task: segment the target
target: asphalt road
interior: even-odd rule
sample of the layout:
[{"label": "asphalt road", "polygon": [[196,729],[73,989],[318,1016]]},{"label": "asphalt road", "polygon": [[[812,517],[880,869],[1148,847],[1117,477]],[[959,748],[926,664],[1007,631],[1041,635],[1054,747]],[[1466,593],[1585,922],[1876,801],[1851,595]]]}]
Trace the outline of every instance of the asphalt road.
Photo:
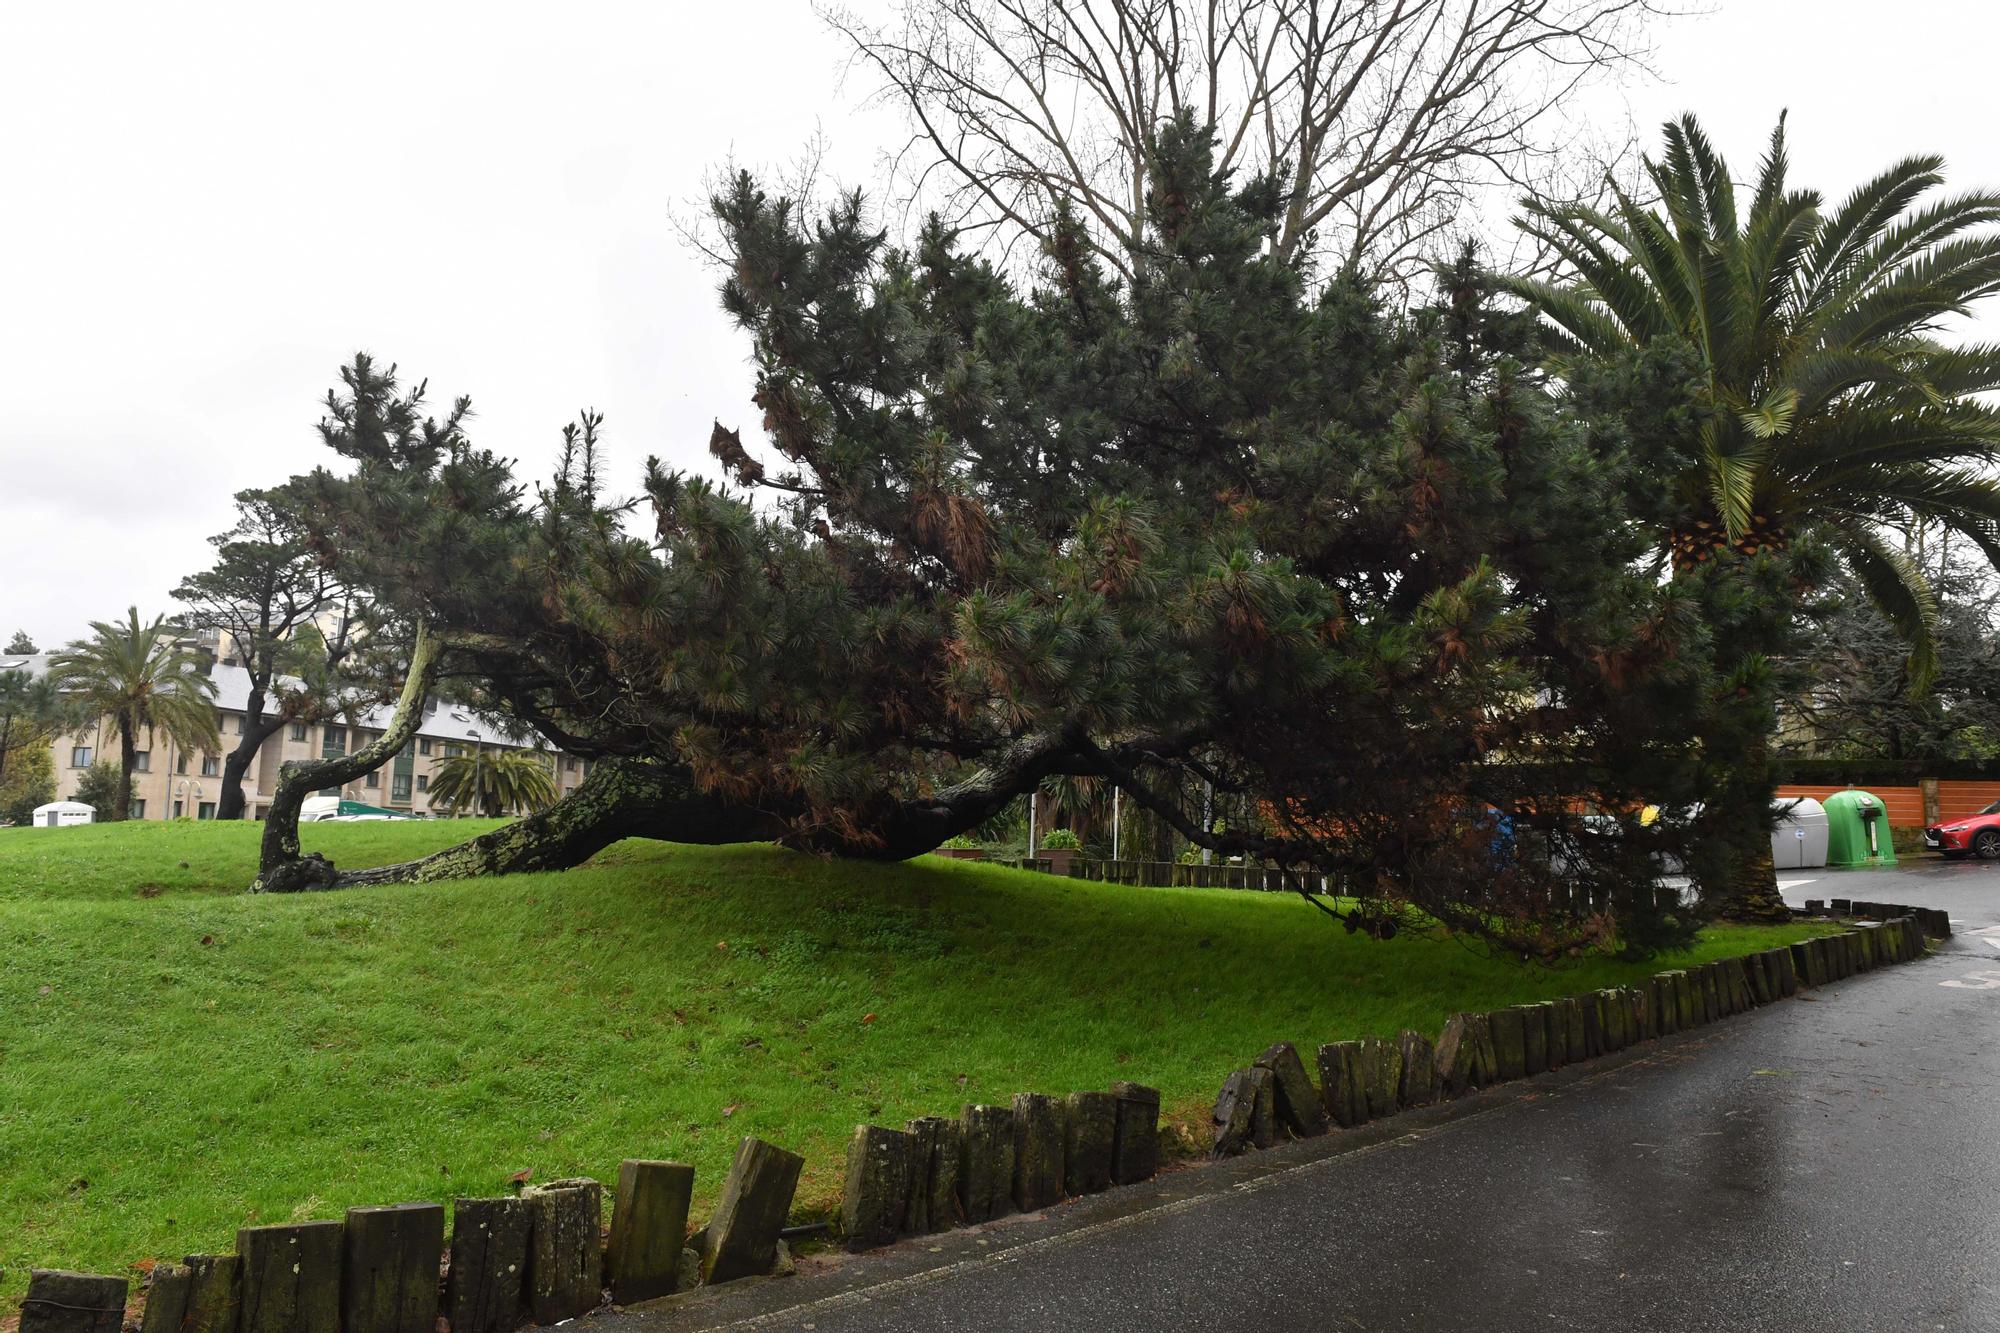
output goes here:
[{"label": "asphalt road", "polygon": [[688,1294],[651,1311],[602,1316],[585,1324],[632,1333],[721,1328],[933,1333],[955,1330],[1931,1330],[2000,1329],[2000,1054],[1992,1040],[2000,1014],[2000,867],[1930,863],[1901,872],[1788,875],[1787,898],[1842,897],[1946,907],[1958,935],[1936,958],[1874,972],[1610,1058],[1371,1126],[1187,1171],[1032,1217],[910,1242],[801,1275]]}]

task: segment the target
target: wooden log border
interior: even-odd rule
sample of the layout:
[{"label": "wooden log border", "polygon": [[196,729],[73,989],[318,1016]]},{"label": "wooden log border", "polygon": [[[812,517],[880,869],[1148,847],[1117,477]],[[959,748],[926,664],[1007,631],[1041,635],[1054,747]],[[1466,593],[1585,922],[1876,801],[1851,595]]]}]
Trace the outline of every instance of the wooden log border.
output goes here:
[{"label": "wooden log border", "polygon": [[[350,1211],[346,1219],[243,1230],[236,1255],[195,1255],[153,1268],[141,1329],[199,1333],[255,1333],[277,1326],[346,1333],[415,1329],[439,1293],[417,1277],[432,1246],[441,1248],[443,1324],[456,1333],[510,1333],[536,1319],[552,1322],[604,1305],[605,1245],[596,1180],[554,1181],[519,1198],[456,1199],[448,1242],[438,1238],[439,1204]],[[1688,1030],[1872,969],[1927,957],[1930,941],[1952,934],[1947,912],[1904,905],[1834,900],[1835,910],[1856,920],[1845,930],[1749,955],[1659,973],[1636,984],[1451,1019],[1436,1043],[1414,1032],[1317,1046],[1319,1083],[1291,1043],[1277,1043],[1230,1078],[1253,1094],[1246,1150],[1316,1136]],[[977,1222],[1009,1212],[1013,1185],[1032,1203],[1145,1182],[1159,1169],[1158,1091],[1124,1081],[1104,1092],[1019,1096],[1007,1107],[966,1107],[960,1118],[922,1117],[900,1131],[857,1126],[860,1142],[908,1144],[909,1160],[892,1177],[908,1195],[846,1241],[854,1249]],[[627,1258],[623,1286],[672,1290],[659,1259],[676,1237],[634,1233],[630,1219],[617,1237],[621,1257],[648,1253],[646,1265]],[[800,1159],[766,1144],[744,1141],[775,1164],[772,1197],[788,1199]],[[720,1237],[704,1229],[679,1241],[714,1267]],[[668,1171],[691,1182],[691,1169],[638,1158],[622,1169]],[[125,1279],[64,1273],[43,1279],[93,1283],[107,1292]],[[678,1207],[660,1207],[653,1228],[685,1226]],[[1014,1178],[1019,1147],[1033,1154],[1031,1175]],[[1025,1143],[1016,1144],[1016,1121],[1032,1119]],[[632,1197],[636,1180],[622,1180],[621,1197]],[[769,1264],[784,1266],[783,1241]],[[754,1266],[767,1267],[760,1240]],[[1800,916],[1821,916],[1817,900]]]}]

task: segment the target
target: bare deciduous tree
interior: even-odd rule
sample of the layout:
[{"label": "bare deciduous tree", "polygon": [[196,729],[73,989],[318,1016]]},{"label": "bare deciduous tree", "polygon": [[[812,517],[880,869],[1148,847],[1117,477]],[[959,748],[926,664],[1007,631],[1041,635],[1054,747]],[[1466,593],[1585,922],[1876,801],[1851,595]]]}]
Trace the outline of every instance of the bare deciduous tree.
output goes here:
[{"label": "bare deciduous tree", "polygon": [[1106,261],[1128,277],[1144,263],[1142,224],[1147,185],[1145,138],[1165,117],[1185,112],[1214,131],[1220,165],[1243,176],[1269,172],[1286,183],[1291,205],[1271,243],[1275,251],[1397,278],[1422,263],[1485,187],[1542,184],[1574,148],[1580,130],[1562,116],[1565,101],[1592,77],[1635,61],[1645,21],[1662,10],[1657,0],[896,0],[888,23],[876,23],[845,7],[826,5],[819,11],[912,119],[912,137],[896,158],[908,201],[1007,239],[1045,239],[1060,210],[1079,217]]}]

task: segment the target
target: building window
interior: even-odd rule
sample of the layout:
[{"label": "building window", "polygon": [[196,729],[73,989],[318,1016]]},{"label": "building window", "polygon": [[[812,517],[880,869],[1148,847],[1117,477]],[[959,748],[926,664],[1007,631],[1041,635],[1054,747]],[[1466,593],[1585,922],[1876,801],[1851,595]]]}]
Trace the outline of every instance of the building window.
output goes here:
[{"label": "building window", "polygon": [[184,804],[181,799],[175,799],[172,803],[171,809],[172,813],[171,817],[176,820],[182,818],[183,814]]},{"label": "building window", "polygon": [[416,778],[416,787],[419,792],[428,792],[428,775],[418,775]]},{"label": "building window", "polygon": [[197,806],[197,820],[215,820],[217,807],[216,802],[204,801]]},{"label": "building window", "polygon": [[565,772],[572,773],[577,772],[578,764],[577,758],[565,756],[563,762],[563,768]]},{"label": "building window", "polygon": [[426,737],[420,737],[418,743],[419,753],[426,756],[432,755],[432,742],[430,738]]},{"label": "building window", "polygon": [[304,742],[307,738],[307,726],[301,722],[292,722],[289,728],[289,739],[295,742]]},{"label": "building window", "polygon": [[346,753],[346,727],[328,724],[323,730],[323,739],[322,750],[323,756],[338,756]]},{"label": "building window", "polygon": [[146,803],[145,799],[136,798],[131,800],[128,811],[128,819],[141,820],[145,818]]},{"label": "building window", "polygon": [[376,789],[380,788],[379,772],[369,772],[365,777],[365,786],[370,789]]},{"label": "building window", "polygon": [[217,756],[204,754],[201,761],[201,776],[208,777],[220,776],[220,762]]},{"label": "building window", "polygon": [[87,768],[91,765],[93,752],[90,746],[73,746],[69,765],[74,768]]},{"label": "building window", "polygon": [[183,775],[187,774],[189,770],[189,763],[187,754],[184,751],[178,754],[176,761],[176,773]]},{"label": "building window", "polygon": [[464,748],[456,743],[447,742],[443,748],[444,757],[458,757],[464,754]]},{"label": "building window", "polygon": [[133,772],[150,772],[150,750],[136,750],[134,754]]},{"label": "building window", "polygon": [[397,802],[408,802],[411,798],[411,776],[406,773],[397,773],[392,776],[391,799]]}]

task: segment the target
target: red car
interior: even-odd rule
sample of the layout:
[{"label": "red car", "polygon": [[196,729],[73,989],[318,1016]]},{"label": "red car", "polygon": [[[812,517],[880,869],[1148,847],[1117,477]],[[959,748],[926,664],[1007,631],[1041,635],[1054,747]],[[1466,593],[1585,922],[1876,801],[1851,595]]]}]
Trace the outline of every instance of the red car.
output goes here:
[{"label": "red car", "polygon": [[1975,814],[1961,819],[1926,827],[1923,836],[1925,846],[1953,859],[1971,854],[1987,860],[2000,859],[2000,801],[1996,801]]}]

